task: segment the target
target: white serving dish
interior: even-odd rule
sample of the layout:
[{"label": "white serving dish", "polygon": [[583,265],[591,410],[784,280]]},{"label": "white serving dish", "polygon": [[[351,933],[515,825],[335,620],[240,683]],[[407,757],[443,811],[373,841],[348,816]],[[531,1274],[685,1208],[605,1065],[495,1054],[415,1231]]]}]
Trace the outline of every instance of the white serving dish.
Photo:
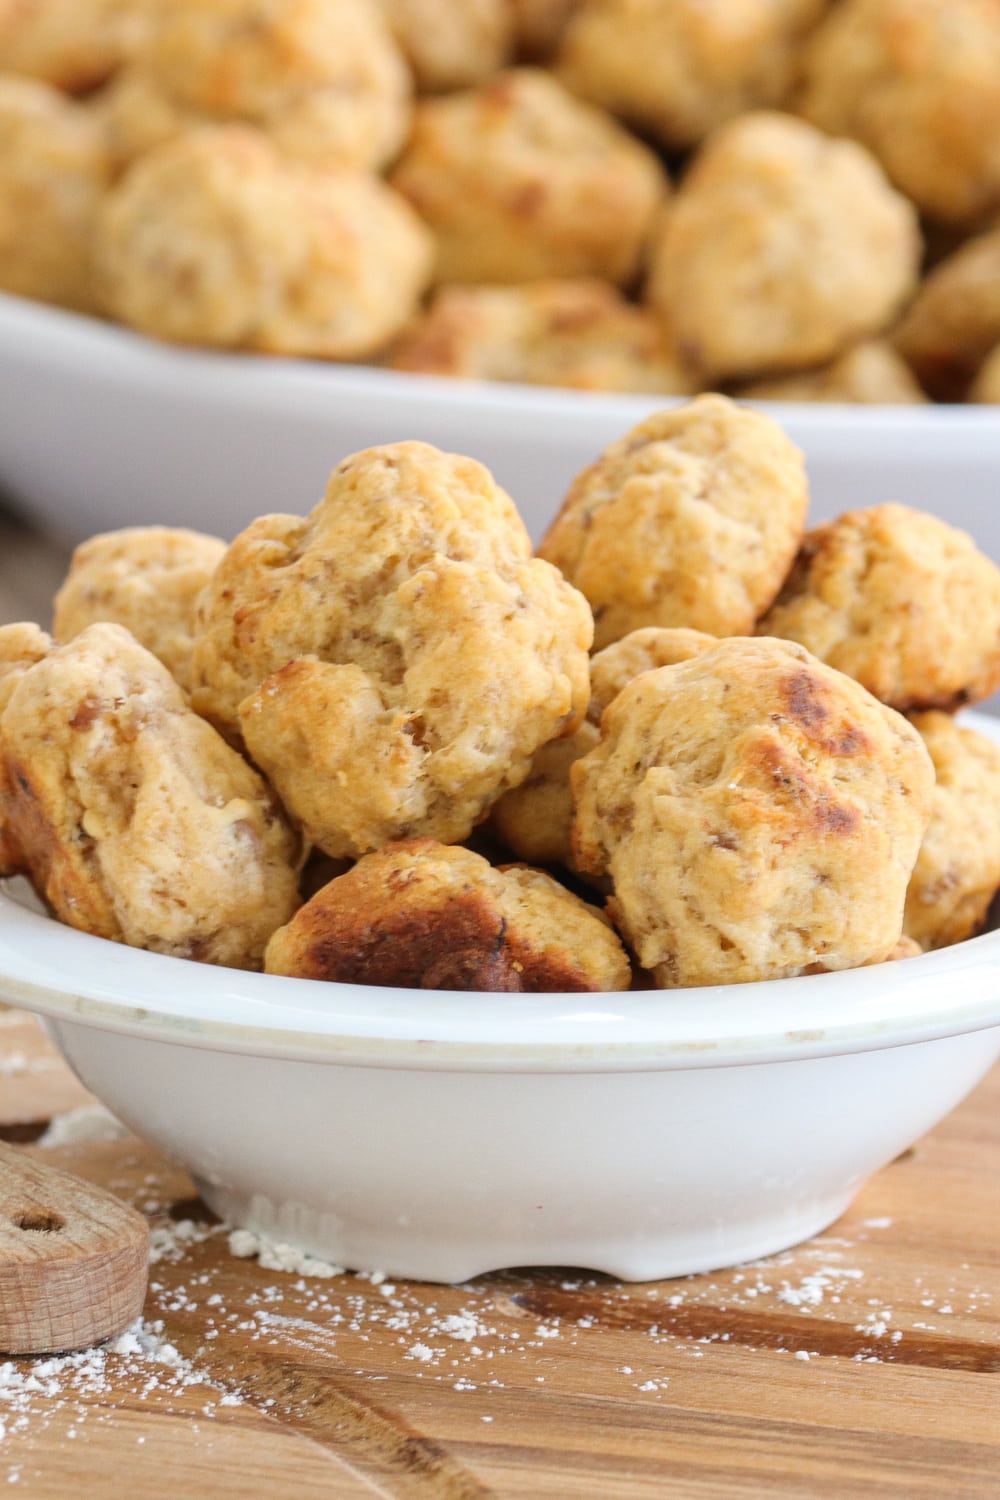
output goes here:
[{"label": "white serving dish", "polygon": [[[868,1175],[893,1159],[959,1102],[1000,1055],[1000,930],[922,957],[842,973],[685,991],[584,995],[481,995],[364,987],[241,973],[132,950],[61,926],[42,914],[22,881],[0,888],[0,997],[44,1015],[77,1075],[125,1122],[188,1168],[207,1202],[225,1219],[353,1268],[447,1282],[514,1265],[573,1265],[638,1280],[702,1271],[771,1253],[820,1231],[842,1213]],[[971,714],[967,719],[1000,740],[1000,726]]]},{"label": "white serving dish", "polygon": [[[370,444],[416,437],[479,458],[512,494],[537,540],[574,476],[598,451],[665,400],[445,380],[362,367],[203,352],[161,345],[118,327],[0,294],[0,486],[38,519],[74,539],[126,524],[188,525],[229,538],[257,515],[271,511],[305,513],[322,493],[329,471],[342,457]],[[930,510],[971,532],[985,551],[1000,560],[1000,409],[983,407],[862,407],[772,404],[768,408],[806,452],[816,521],[850,507],[897,500]]]},{"label": "white serving dish", "polygon": [[[514,1264],[572,1264],[637,1280],[691,1272],[769,1253],[820,1230],[843,1211],[862,1182],[949,1111],[1000,1056],[1000,932],[901,964],[771,983],[677,992],[586,996],[477,996],[321,984],[215,969],[128,949],[63,928],[38,912],[17,881],[0,894],[0,996],[44,1014],[79,1077],[128,1123],[189,1168],[208,1202],[226,1218],[353,1267],[446,1281]],[[172,350],[113,327],[0,295],[0,484],[48,523],[76,536],[127,523],[188,524],[228,536],[264,510],[308,510],[340,457],[371,443],[417,437],[481,458],[513,494],[537,537],[574,472],[660,401],[447,382],[374,370]],[[807,452],[815,517],[892,497],[938,511],[1000,558],[1000,413],[983,409],[866,408],[772,407]]]}]

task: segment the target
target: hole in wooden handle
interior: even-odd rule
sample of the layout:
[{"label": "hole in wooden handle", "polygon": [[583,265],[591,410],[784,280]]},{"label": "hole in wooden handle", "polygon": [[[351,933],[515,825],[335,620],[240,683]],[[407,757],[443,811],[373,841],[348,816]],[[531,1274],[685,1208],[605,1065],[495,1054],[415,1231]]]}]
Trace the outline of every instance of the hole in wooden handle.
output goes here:
[{"label": "hole in wooden handle", "polygon": [[32,1232],[50,1233],[57,1232],[65,1227],[65,1219],[54,1211],[33,1210],[22,1213],[12,1220],[16,1228]]}]

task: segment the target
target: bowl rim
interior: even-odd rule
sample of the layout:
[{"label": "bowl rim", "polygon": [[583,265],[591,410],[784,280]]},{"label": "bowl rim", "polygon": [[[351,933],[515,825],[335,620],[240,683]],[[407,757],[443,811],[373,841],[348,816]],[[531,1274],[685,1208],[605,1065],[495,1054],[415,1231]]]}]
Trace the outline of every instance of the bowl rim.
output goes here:
[{"label": "bowl rim", "polygon": [[66,927],[40,911],[26,881],[0,881],[0,997],[58,1022],[74,1023],[140,1038],[217,1051],[365,1066],[453,1071],[605,1072],[703,1068],[842,1055],[917,1043],[1000,1027],[1000,929],[921,956],[845,971],[696,989],[538,995],[419,991],[300,979],[220,968],[136,949]]},{"label": "bowl rim", "polygon": [[[401,396],[416,416],[430,411],[474,418],[481,427],[509,431],[510,418],[517,417],[520,432],[544,435],[559,418],[583,420],[597,412],[611,416],[622,432],[653,411],[689,400],[690,396],[589,390],[453,377],[396,370],[378,365],[168,343],[93,314],[58,307],[0,291],[0,358],[13,357],[18,365],[50,368],[54,363],[74,368],[83,378],[117,384],[135,381],[153,393],[159,388],[186,389],[191,399],[273,414],[276,409],[318,415],[328,411],[331,398],[354,404]],[[740,398],[740,404],[767,410],[797,443],[814,436],[833,446],[864,428],[888,438],[922,437],[933,445],[945,435],[973,443],[985,441],[987,454],[994,457],[1000,423],[995,405],[969,403],[877,404],[756,400]]]}]

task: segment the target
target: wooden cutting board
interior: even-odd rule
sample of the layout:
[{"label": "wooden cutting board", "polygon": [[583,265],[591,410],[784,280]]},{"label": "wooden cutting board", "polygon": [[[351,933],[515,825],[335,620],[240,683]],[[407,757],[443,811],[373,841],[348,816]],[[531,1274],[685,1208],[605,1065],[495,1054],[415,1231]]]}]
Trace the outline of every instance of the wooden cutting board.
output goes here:
[{"label": "wooden cutting board", "polygon": [[[868,1185],[849,1214],[823,1236],[785,1255],[716,1275],[631,1286],[573,1271],[517,1271],[450,1288],[271,1269],[231,1253],[227,1235],[197,1202],[187,1177],[133,1137],[21,1149],[110,1189],[141,1210],[152,1225],[153,1259],[143,1325],[112,1352],[0,1365],[0,1482],[15,1480],[9,1494],[39,1500],[175,1500],[180,1492],[254,1500],[377,1495],[425,1500],[548,1500],[575,1495],[610,1500],[713,1496],[989,1496],[1000,1492],[1000,1081],[998,1070],[948,1121]],[[6,1107],[4,1055],[19,1058],[20,1106],[32,1067],[51,1089],[54,1056],[32,1020],[0,1011],[0,1136],[22,1128]]]}]

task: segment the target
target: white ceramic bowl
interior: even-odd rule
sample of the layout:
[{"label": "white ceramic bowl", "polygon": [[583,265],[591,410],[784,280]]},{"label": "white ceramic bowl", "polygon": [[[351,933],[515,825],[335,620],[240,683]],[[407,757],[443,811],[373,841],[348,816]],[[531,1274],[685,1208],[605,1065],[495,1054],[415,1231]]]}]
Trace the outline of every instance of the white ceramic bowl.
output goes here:
[{"label": "white ceramic bowl", "polygon": [[[1000,930],[926,956],[843,973],[685,991],[528,996],[395,990],[245,974],[137,951],[61,927],[40,912],[22,881],[0,890],[0,996],[44,1015],[79,1078],[128,1124],[188,1168],[207,1202],[224,1218],[351,1267],[447,1282],[514,1265],[574,1265],[639,1280],[701,1271],[774,1252],[823,1229],[841,1214],[867,1176],[908,1146],[959,1102],[1000,1054]],[[1000,727],[970,714],[969,720],[1000,740]]]},{"label": "white ceramic bowl", "polygon": [[[1000,1055],[1000,932],[921,958],[843,974],[685,992],[584,996],[473,996],[321,984],[219,970],[127,949],[59,926],[38,912],[17,881],[0,896],[0,995],[45,1015],[79,1076],[123,1119],[190,1169],[207,1201],[224,1217],[354,1267],[447,1281],[514,1264],[572,1264],[639,1279],[697,1271],[768,1253],[816,1232],[841,1214],[862,1181],[948,1112]],[[264,510],[307,510],[340,457],[371,443],[417,437],[481,458],[515,497],[534,535],[544,529],[573,473],[660,401],[440,381],[373,370],[201,353],[156,345],[120,329],[0,295],[0,483],[45,521],[75,536],[126,523],[189,524],[228,536]],[[1000,558],[1000,414],[989,410],[772,408],[807,452],[816,516],[893,497],[938,511]]]},{"label": "white ceramic bowl", "polygon": [[[230,537],[259,514],[276,510],[303,514],[322,493],[330,469],[351,452],[374,443],[417,438],[479,458],[513,496],[536,540],[552,517],[572,477],[602,449],[665,400],[445,380],[362,367],[203,352],[160,345],[115,326],[0,294],[0,486],[39,519],[73,538],[128,524],[188,525]],[[972,532],[983,549],[1000,560],[1000,507],[996,506],[1000,451],[1000,409],[981,407],[852,407],[772,404],[769,409],[806,452],[816,521],[853,506],[899,500],[929,510]]]}]

